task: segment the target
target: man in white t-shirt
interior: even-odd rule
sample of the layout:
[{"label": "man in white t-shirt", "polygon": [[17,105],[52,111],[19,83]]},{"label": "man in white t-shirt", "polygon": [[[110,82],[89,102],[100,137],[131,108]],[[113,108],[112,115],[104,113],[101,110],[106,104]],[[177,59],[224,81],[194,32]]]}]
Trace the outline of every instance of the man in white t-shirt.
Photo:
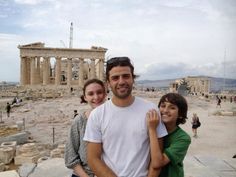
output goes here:
[{"label": "man in white t-shirt", "polygon": [[[87,159],[90,167],[98,177],[147,177],[150,160],[150,152],[148,132],[146,121],[146,113],[152,109],[157,109],[156,105],[141,98],[131,95],[135,77],[134,72],[134,68],[128,57],[116,57],[107,61],[106,74],[106,79],[110,88],[113,93],[112,99],[109,100],[92,111],[89,117],[85,133],[84,140],[88,142],[87,151]],[[161,137],[162,137],[168,134],[163,123],[161,121],[157,129],[161,144],[162,141]]]}]

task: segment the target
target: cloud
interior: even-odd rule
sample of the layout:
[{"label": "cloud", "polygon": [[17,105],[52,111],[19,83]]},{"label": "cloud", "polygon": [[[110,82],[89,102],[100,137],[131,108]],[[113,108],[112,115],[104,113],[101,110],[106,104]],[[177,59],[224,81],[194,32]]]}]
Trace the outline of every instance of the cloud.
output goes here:
[{"label": "cloud", "polygon": [[0,81],[19,81],[20,60],[19,54],[19,50],[17,49],[17,45],[18,45],[20,40],[22,40],[22,37],[18,35],[12,35],[8,34],[0,33],[0,50],[1,56],[0,61],[1,65],[0,72]]},{"label": "cloud", "polygon": [[19,4],[30,5],[36,5],[46,2],[50,2],[53,0],[15,0],[15,3]]},{"label": "cloud", "polygon": [[145,66],[145,70],[138,74],[141,76],[140,79],[149,79],[153,80],[168,79],[179,78],[189,76],[197,76],[201,75],[208,76],[217,77],[236,78],[236,74],[235,69],[236,65],[235,61],[228,61],[225,66],[225,71],[223,63],[208,63],[201,65],[194,65],[178,62],[180,63],[174,63],[172,64],[163,62],[161,63],[153,63]]},{"label": "cloud", "polygon": [[[210,1],[208,0],[198,0],[200,1],[188,0],[175,1],[167,0],[156,1],[150,0],[116,0],[112,1],[104,0],[15,0],[14,2],[2,1],[0,3],[1,12],[0,13],[0,38],[1,54],[10,61],[19,60],[17,45],[31,43],[40,41],[45,43],[47,47],[62,47],[61,40],[68,46],[69,42],[70,28],[71,21],[74,25],[73,38],[73,48],[89,48],[93,45],[100,46],[108,48],[106,57],[123,56],[128,56],[134,61],[135,69],[138,73],[142,73],[145,77],[155,78],[167,78],[181,76],[185,74],[199,74],[223,75],[222,63],[224,54],[225,47],[227,50],[227,62],[235,60],[236,54],[235,45],[236,47],[236,13],[235,9],[236,5],[236,1],[229,0],[226,4],[223,0]],[[233,76],[233,69],[230,67],[225,75]],[[235,66],[232,62],[229,66]],[[11,51],[8,55],[6,51]],[[149,64],[145,68],[144,64]]]}]

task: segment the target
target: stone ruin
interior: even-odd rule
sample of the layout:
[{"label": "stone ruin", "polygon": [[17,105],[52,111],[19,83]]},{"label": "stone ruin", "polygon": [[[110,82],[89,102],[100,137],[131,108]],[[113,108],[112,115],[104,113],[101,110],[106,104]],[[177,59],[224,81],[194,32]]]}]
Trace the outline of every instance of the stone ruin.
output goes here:
[{"label": "stone ruin", "polygon": [[[41,85],[45,86],[49,85],[53,85],[60,86],[58,85],[76,86],[83,87],[84,80],[92,78],[99,78],[100,80],[104,80],[104,67],[106,48],[98,47],[91,47],[91,49],[62,48],[57,48],[45,47],[43,43],[39,42],[25,45],[19,45],[21,62],[20,83],[21,86],[28,86]],[[56,60],[54,67],[51,60]]]},{"label": "stone ruin", "polygon": [[72,94],[79,95],[84,83],[87,79],[97,78],[104,81],[104,69],[106,48],[92,46],[91,49],[65,48],[57,48],[45,47],[43,42],[31,43],[33,44],[19,45],[18,47],[20,51],[20,83],[18,86],[4,89],[3,88],[0,94],[0,97],[18,97],[27,99],[44,98],[56,98]]},{"label": "stone ruin", "polygon": [[22,145],[18,145],[16,141],[7,141],[9,142],[5,142],[1,143],[0,148],[0,172],[7,170],[9,170],[9,164],[13,164],[18,167],[27,164],[35,164],[36,167],[38,163],[44,162],[43,161],[55,158],[59,158],[63,159],[64,157],[64,153],[65,145],[63,144],[59,145],[54,149],[53,149],[49,152],[47,152],[47,149],[41,146],[34,143],[26,143]]},{"label": "stone ruin", "polygon": [[[35,143],[29,137],[29,133],[24,131],[24,126],[22,121],[17,121],[15,125],[10,127],[4,124],[0,124],[0,134],[1,132],[0,139],[0,177],[1,177],[3,171],[7,171],[19,168],[18,170],[19,172],[21,167],[27,164],[31,164],[35,167],[37,167],[37,164],[41,163],[44,161],[56,158],[64,159],[64,153],[65,145],[63,144],[56,145],[56,144],[51,145],[49,144],[39,144]],[[31,173],[30,171],[26,173]],[[14,171],[11,174],[13,175]]]}]

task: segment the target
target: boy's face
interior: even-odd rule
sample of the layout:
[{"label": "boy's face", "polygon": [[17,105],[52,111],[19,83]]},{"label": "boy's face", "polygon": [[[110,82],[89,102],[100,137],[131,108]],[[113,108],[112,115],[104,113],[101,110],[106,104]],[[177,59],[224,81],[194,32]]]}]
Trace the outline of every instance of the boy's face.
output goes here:
[{"label": "boy's face", "polygon": [[166,101],[160,104],[160,111],[162,119],[162,121],[166,124],[176,124],[176,123],[178,116],[178,112],[179,110],[177,106],[167,101]]}]

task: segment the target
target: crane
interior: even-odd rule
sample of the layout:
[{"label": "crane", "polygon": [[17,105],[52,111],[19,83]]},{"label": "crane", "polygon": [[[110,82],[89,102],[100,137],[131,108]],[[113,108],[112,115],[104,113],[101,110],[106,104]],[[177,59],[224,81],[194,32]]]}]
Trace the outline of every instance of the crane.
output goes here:
[{"label": "crane", "polygon": [[69,44],[69,48],[72,48],[73,46],[73,24],[71,21],[70,32]]},{"label": "crane", "polygon": [[62,47],[66,48],[66,46],[63,40],[60,40],[60,43],[64,46]]},{"label": "crane", "polygon": [[[69,44],[69,48],[72,48],[73,46],[73,25],[72,21],[70,27],[70,31]],[[60,43],[64,46],[62,47],[67,48],[63,40],[60,40]]]}]

